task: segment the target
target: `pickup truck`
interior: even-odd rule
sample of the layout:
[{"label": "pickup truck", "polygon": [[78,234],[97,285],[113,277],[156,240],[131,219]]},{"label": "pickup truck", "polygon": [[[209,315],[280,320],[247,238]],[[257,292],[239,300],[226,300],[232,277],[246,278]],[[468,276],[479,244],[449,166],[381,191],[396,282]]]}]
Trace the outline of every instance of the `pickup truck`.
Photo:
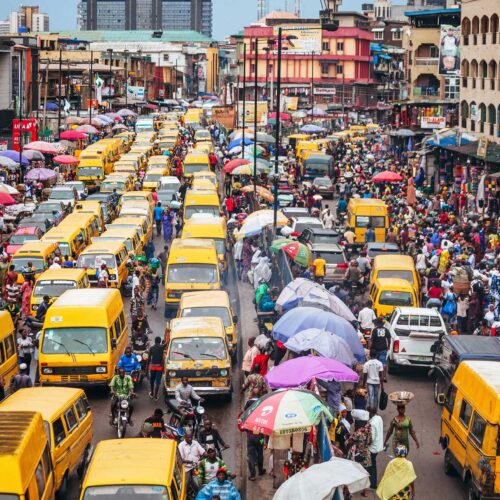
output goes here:
[{"label": "pickup truck", "polygon": [[387,359],[389,373],[393,373],[402,368],[417,367],[430,367],[433,362],[433,345],[442,336],[447,335],[446,327],[443,319],[437,310],[424,308],[402,307],[396,307],[384,325],[390,331],[391,341]]}]

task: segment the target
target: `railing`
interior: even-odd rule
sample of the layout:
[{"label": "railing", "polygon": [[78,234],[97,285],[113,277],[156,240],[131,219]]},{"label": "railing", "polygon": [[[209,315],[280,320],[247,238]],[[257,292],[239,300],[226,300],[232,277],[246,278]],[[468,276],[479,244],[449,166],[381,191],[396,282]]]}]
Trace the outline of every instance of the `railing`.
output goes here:
[{"label": "railing", "polygon": [[439,61],[439,57],[415,57],[415,65],[418,66],[431,66],[438,65]]}]

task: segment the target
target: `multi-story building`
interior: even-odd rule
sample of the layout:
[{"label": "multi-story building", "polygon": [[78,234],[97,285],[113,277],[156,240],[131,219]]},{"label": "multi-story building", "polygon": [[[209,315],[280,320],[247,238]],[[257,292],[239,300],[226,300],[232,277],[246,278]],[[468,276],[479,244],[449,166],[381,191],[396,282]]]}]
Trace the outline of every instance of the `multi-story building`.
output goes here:
[{"label": "multi-story building", "polygon": [[458,43],[457,35],[460,24],[460,8],[449,8],[405,12],[410,21],[410,26],[403,30],[403,47],[406,51],[406,62],[405,67],[408,90],[408,100],[398,110],[399,119],[397,124],[419,128],[426,130],[458,125],[458,108],[460,87]]},{"label": "multi-story building", "polygon": [[499,71],[500,57],[500,37],[498,4],[489,0],[462,0],[461,41],[461,66],[460,125],[464,130],[482,135],[493,141],[500,143],[500,75]]},{"label": "multi-story building", "polygon": [[78,6],[78,23],[80,30],[192,30],[197,31],[208,36],[212,36],[212,0],[81,0]]},{"label": "multi-story building", "polygon": [[18,33],[19,31],[32,32],[40,32],[49,30],[49,14],[41,13],[38,5],[33,6],[21,5],[18,11],[11,12],[9,16],[9,28],[8,32],[13,33]]}]

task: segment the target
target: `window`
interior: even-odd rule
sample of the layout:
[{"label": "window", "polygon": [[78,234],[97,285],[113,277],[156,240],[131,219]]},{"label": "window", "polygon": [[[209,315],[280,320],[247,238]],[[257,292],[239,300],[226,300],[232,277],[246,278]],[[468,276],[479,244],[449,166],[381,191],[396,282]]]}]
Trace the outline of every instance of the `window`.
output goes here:
[{"label": "window", "polygon": [[40,461],[37,467],[35,474],[37,484],[38,492],[41,499],[43,497],[43,493],[45,489],[46,481],[45,473],[44,473],[42,461]]},{"label": "window", "polygon": [[343,65],[337,65],[336,68],[336,73],[341,75],[342,73],[343,75]]},{"label": "window", "polygon": [[451,385],[448,390],[445,403],[444,405],[450,414],[450,417],[453,411],[456,396],[457,390],[456,386],[452,385]]},{"label": "window", "polygon": [[62,418],[58,418],[53,424],[54,441],[56,446],[58,445],[65,439],[66,435],[62,422]]},{"label": "window", "polygon": [[462,403],[459,416],[460,421],[463,423],[466,428],[468,428],[470,421],[472,413],[472,409],[471,405],[464,400],[463,399]]},{"label": "window", "polygon": [[328,41],[323,41],[322,44],[322,50],[325,51],[329,51],[330,49],[330,45]]},{"label": "window", "polygon": [[177,488],[177,486],[174,480],[172,480],[171,484],[171,488],[172,499],[174,500],[178,500],[179,496]]},{"label": "window", "polygon": [[470,434],[477,443],[481,446],[484,437],[486,426],[486,422],[476,411],[472,420]]},{"label": "window", "polygon": [[328,75],[329,71],[329,65],[325,63],[322,63],[321,66],[321,73],[325,75]]},{"label": "window", "polygon": [[448,99],[458,99],[459,97],[459,78],[445,78],[445,98]]},{"label": "window", "polygon": [[80,421],[84,419],[87,414],[89,409],[89,405],[87,400],[85,396],[82,396],[82,397],[78,399],[75,405],[76,410],[78,417]]},{"label": "window", "polygon": [[4,363],[6,358],[5,357],[5,353],[4,344],[2,343],[0,343],[0,364],[2,364]]},{"label": "window", "polygon": [[344,48],[344,42],[337,42],[337,52],[343,52]]},{"label": "window", "polygon": [[42,458],[45,474],[47,478],[49,474],[49,472],[52,468],[52,464],[50,454],[50,449],[48,445],[47,445],[42,456]]},{"label": "window", "polygon": [[180,460],[181,460],[179,455],[177,454],[175,463],[174,474],[174,479],[177,486],[179,493],[182,489],[182,469]]},{"label": "window", "polygon": [[164,53],[163,56],[163,60],[165,61],[169,61],[169,54]]},{"label": "window", "polygon": [[14,337],[12,334],[7,337],[6,337],[4,342],[5,344],[5,351],[6,357],[7,359],[14,355],[15,351]]},{"label": "window", "polygon": [[76,417],[75,412],[72,407],[65,412],[65,416],[66,426],[68,430],[68,432],[71,432],[78,424],[77,418]]},{"label": "window", "polygon": [[114,324],[115,334],[116,338],[119,338],[122,332],[122,328],[119,316],[115,321]]},{"label": "window", "polygon": [[374,34],[374,39],[377,40],[383,40],[384,36],[384,32],[382,31],[375,31]]},{"label": "window", "polygon": [[431,45],[433,46],[430,46],[430,57],[433,58],[438,58],[439,56],[439,49],[435,45]]},{"label": "window", "polygon": [[255,65],[253,62],[251,65],[250,73],[253,74],[255,73]]},{"label": "window", "polygon": [[394,29],[396,30],[392,32],[392,39],[395,40],[401,40],[402,38],[402,31],[399,29]]}]

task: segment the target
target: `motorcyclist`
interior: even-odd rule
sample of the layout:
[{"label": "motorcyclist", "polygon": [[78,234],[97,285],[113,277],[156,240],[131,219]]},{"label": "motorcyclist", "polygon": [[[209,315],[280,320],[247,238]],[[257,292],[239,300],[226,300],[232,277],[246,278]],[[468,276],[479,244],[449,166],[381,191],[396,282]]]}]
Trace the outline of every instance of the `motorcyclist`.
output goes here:
[{"label": "motorcyclist", "polygon": [[27,327],[31,328],[38,323],[42,325],[44,321],[46,313],[50,306],[50,298],[48,295],[44,295],[42,303],[38,307],[35,317],[31,316],[27,317],[25,322]]},{"label": "motorcyclist", "polygon": [[193,400],[201,403],[205,400],[197,394],[194,388],[190,385],[187,377],[181,377],[181,383],[176,386],[175,391],[175,398],[180,405],[185,406],[191,406]]},{"label": "motorcyclist", "polygon": [[162,434],[165,424],[163,417],[163,411],[161,408],[157,408],[151,416],[145,419],[145,423],[149,423],[153,426],[153,430],[150,437],[157,438],[161,438]]},{"label": "motorcyclist", "polygon": [[138,312],[137,317],[133,320],[132,325],[132,342],[134,350],[140,351],[144,351],[149,340],[147,336],[148,333],[151,329],[147,317],[144,316],[144,312],[142,310]]},{"label": "motorcyclist", "polygon": [[112,417],[109,425],[113,425],[116,417],[116,406],[117,402],[120,397],[125,397],[129,399],[129,425],[133,426],[132,415],[134,409],[130,399],[135,396],[134,387],[131,377],[127,375],[123,367],[118,367],[118,374],[114,376],[110,384],[112,398],[111,399],[111,413]]},{"label": "motorcyclist", "polygon": [[208,418],[203,419],[203,426],[200,430],[198,436],[198,440],[203,447],[207,450],[214,449],[216,450],[218,455],[221,456],[221,448],[228,449],[229,445],[225,443],[217,429],[213,428],[212,421]]},{"label": "motorcyclist", "polygon": [[345,280],[351,285],[357,283],[361,283],[362,275],[361,271],[360,271],[358,262],[356,260],[352,260],[345,274]]},{"label": "motorcyclist", "polygon": [[118,364],[118,368],[123,368],[126,374],[130,374],[134,371],[141,369],[141,365],[137,358],[137,356],[133,354],[131,346],[127,346],[124,354],[120,358]]}]

